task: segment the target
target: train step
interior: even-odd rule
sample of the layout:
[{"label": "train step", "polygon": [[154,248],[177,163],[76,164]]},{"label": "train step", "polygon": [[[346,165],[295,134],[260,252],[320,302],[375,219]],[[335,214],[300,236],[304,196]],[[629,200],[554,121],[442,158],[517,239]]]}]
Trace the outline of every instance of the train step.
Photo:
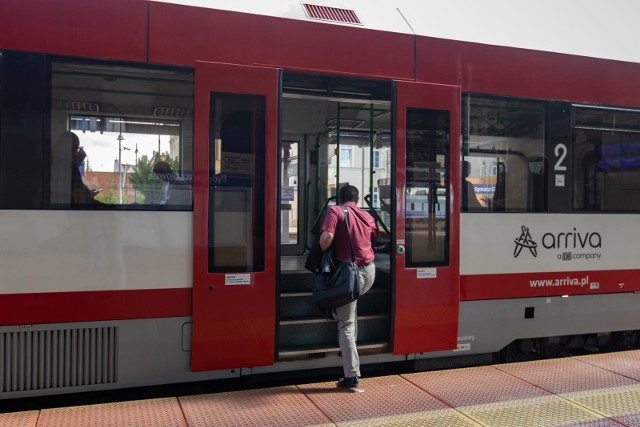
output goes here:
[{"label": "train step", "polygon": [[[329,318],[325,316],[321,317],[317,316],[301,316],[299,317],[279,320],[281,326],[289,325],[304,324],[319,323],[332,322],[336,322],[336,320]],[[389,316],[388,313],[382,313],[378,314],[358,315],[358,322],[362,321],[382,319],[388,319]]]},{"label": "train step", "polygon": [[[337,328],[336,321],[328,318],[323,315],[318,316],[303,316],[286,318],[281,320],[279,325],[278,344],[280,348],[303,346],[304,348],[325,346],[328,343],[334,343],[337,336]],[[370,341],[377,342],[388,342],[390,335],[390,316],[386,313],[375,313],[371,314],[358,314],[358,338],[364,342]]]},{"label": "train step", "polygon": [[[340,350],[336,343],[324,345],[293,346],[283,347],[282,346],[278,354],[280,360],[319,357],[323,357],[329,354],[338,353]],[[360,355],[380,353],[388,351],[389,345],[388,341],[362,341],[357,344],[358,351]]]}]

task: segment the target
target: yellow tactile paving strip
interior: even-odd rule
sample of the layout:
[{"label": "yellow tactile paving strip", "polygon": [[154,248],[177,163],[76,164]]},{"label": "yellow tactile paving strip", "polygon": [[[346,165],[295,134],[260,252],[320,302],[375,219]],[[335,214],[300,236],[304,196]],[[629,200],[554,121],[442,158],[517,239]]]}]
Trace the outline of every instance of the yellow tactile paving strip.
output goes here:
[{"label": "yellow tactile paving strip", "polygon": [[640,388],[637,384],[633,386],[619,387],[610,389],[596,390],[563,394],[562,397],[575,403],[591,409],[605,416],[610,417],[634,414],[640,414]]},{"label": "yellow tactile paving strip", "polygon": [[110,426],[199,427],[220,426],[301,427],[305,426],[374,427],[428,426],[441,427],[545,427],[549,426],[586,427],[640,426],[640,350],[548,360],[418,373],[362,379],[363,394],[335,389],[335,382],[329,382],[253,390],[86,406],[0,414],[0,427],[106,427]]},{"label": "yellow tactile paving strip", "polygon": [[376,418],[369,418],[341,423],[335,423],[339,426],[358,427],[423,427],[427,426],[440,427],[478,427],[482,425],[475,422],[459,412],[453,409],[444,410],[430,411],[422,413],[404,414],[402,415]]},{"label": "yellow tactile paving strip", "polygon": [[483,426],[494,427],[512,426],[517,427],[544,426],[560,426],[585,422],[604,417],[556,396],[548,397],[540,397],[524,400],[495,403],[457,408],[461,412],[467,414]]}]

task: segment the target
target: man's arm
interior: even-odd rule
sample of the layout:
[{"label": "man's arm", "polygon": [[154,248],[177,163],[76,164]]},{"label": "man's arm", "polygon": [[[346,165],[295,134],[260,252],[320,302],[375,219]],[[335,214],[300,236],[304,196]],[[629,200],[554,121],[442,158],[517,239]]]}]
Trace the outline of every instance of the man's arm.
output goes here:
[{"label": "man's arm", "polygon": [[320,246],[323,251],[326,251],[331,245],[334,235],[331,233],[327,231],[323,231],[321,234],[319,241]]}]

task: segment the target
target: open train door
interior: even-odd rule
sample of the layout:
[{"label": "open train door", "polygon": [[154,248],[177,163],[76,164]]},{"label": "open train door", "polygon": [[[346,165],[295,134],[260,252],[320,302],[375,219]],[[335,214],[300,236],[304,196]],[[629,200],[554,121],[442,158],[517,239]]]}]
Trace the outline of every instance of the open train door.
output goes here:
[{"label": "open train door", "polygon": [[275,329],[276,231],[278,116],[280,73],[279,69],[203,62],[196,62],[195,108],[194,191],[192,370],[198,371],[270,365],[274,362]]},{"label": "open train door", "polygon": [[393,348],[394,354],[403,354],[455,349],[457,345],[459,302],[459,264],[460,114],[461,92],[460,87],[397,81],[395,94],[396,116],[395,130],[396,150],[395,164],[396,170],[396,197],[395,248],[392,257],[395,274],[395,310]]}]

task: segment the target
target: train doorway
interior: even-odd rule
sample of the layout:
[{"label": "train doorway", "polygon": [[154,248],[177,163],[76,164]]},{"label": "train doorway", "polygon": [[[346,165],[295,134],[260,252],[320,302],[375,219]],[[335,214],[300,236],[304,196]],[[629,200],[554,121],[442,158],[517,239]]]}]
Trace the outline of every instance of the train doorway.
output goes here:
[{"label": "train doorway", "polygon": [[380,238],[376,245],[376,281],[371,291],[360,299],[358,307],[359,328],[358,347],[364,353],[383,353],[406,354],[456,348],[459,298],[458,243],[459,204],[458,198],[459,176],[460,87],[414,83],[306,76],[285,73],[283,77],[281,156],[280,278],[278,284],[277,360],[316,357],[337,351],[335,323],[311,304],[311,275],[303,269],[305,249],[319,235],[322,217],[327,208],[336,203],[336,190],[348,183],[359,188],[361,195],[361,207],[369,210],[379,224]]},{"label": "train doorway", "polygon": [[391,81],[381,81],[309,75],[285,72],[283,76],[283,89],[281,107],[280,216],[280,267],[278,321],[277,359],[282,361],[321,358],[339,351],[336,338],[336,324],[311,303],[311,287],[312,275],[303,268],[306,249],[320,233],[321,221],[327,208],[335,204],[337,189],[348,183],[357,187],[360,192],[360,207],[369,211],[378,222],[380,237],[376,245],[377,278],[373,288],[358,304],[359,320],[359,348],[362,354],[390,352],[392,300],[389,251],[391,238],[392,217],[391,196],[392,162],[391,134],[392,114],[391,110],[392,86]]}]

